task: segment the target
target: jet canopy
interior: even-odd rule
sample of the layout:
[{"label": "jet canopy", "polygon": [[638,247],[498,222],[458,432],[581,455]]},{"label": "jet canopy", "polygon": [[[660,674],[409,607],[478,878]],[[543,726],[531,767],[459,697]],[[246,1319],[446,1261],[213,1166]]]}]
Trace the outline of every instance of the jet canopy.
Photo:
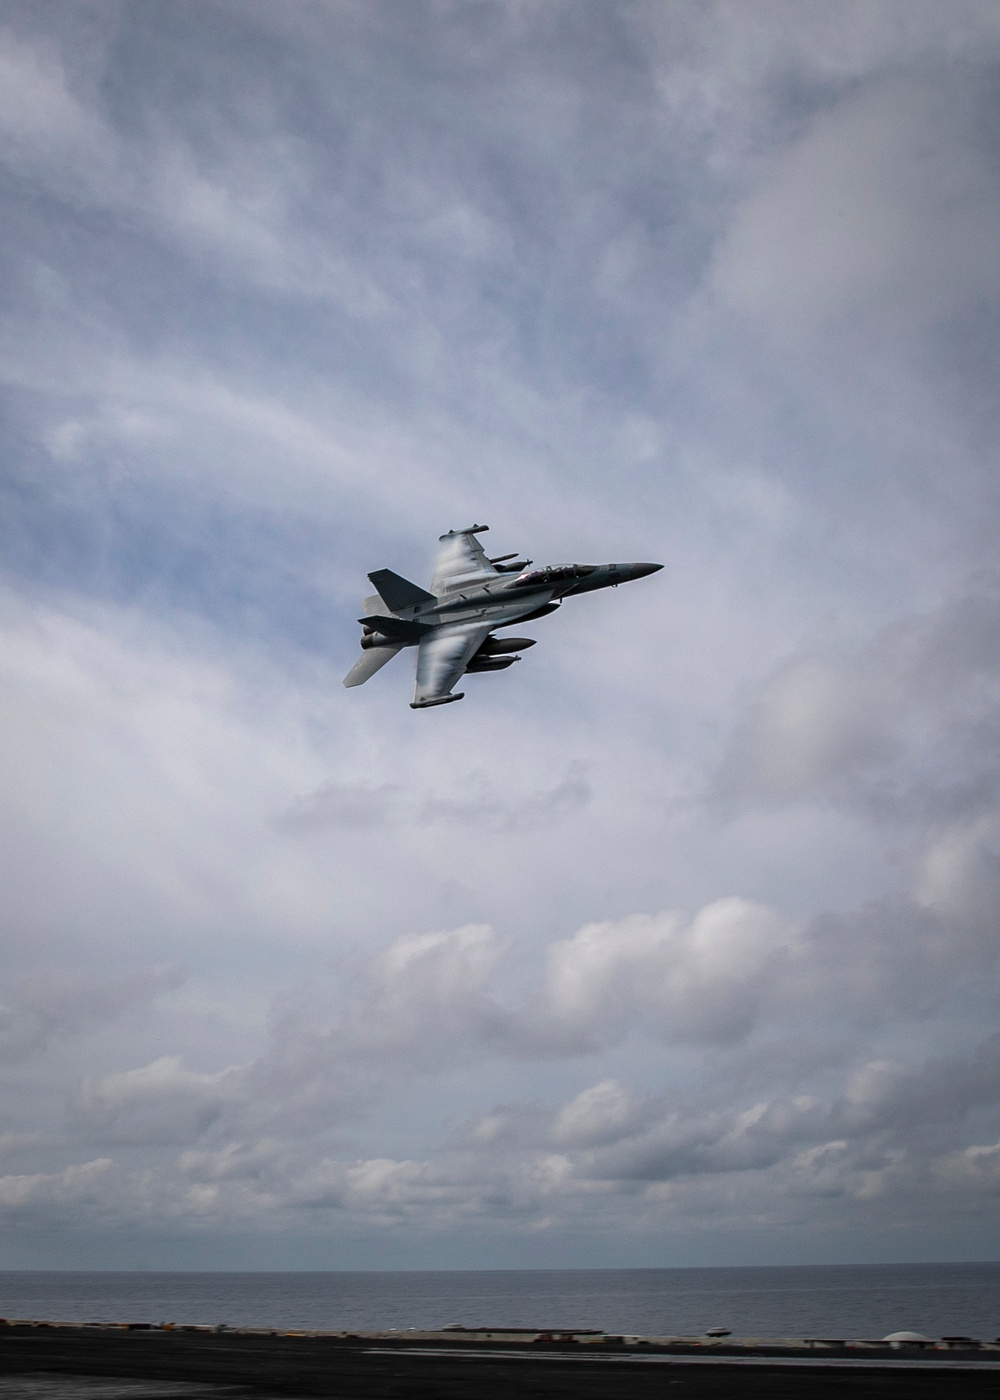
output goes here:
[{"label": "jet canopy", "polygon": [[584,577],[593,572],[596,565],[561,564],[543,568],[526,570],[512,580],[508,587],[533,587],[561,583]]}]

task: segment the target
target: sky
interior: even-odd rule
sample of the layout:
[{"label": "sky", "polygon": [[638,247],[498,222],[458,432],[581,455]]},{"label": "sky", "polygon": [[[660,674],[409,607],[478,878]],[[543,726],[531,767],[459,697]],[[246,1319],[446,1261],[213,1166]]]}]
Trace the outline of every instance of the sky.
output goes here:
[{"label": "sky", "polygon": [[[6,0],[0,19],[0,806],[4,927],[0,1019],[0,1203],[4,1267],[192,1269],[610,1267],[995,1258],[1000,1215],[1000,566],[1000,474],[1000,10],[992,0],[261,0]],[[540,644],[508,672],[469,677],[463,704],[414,713],[410,652],[349,692],[367,571],[386,566],[425,585],[440,533],[486,521],[488,550],[550,562],[660,561],[656,576],[573,601],[529,630]]]}]

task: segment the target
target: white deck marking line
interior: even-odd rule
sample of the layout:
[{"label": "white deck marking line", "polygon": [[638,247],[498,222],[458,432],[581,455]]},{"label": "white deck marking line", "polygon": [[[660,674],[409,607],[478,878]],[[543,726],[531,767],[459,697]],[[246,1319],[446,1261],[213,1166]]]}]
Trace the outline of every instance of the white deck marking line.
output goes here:
[{"label": "white deck marking line", "polygon": [[452,1357],[490,1359],[589,1362],[604,1364],[644,1364],[761,1366],[796,1367],[809,1371],[831,1366],[842,1368],[921,1370],[989,1370],[1000,1372],[1000,1362],[975,1360],[913,1359],[818,1357],[711,1356],[678,1354],[627,1354],[619,1353],[590,1355],[545,1351],[495,1351],[441,1348],[387,1347],[363,1348],[364,1353],[401,1356]]}]

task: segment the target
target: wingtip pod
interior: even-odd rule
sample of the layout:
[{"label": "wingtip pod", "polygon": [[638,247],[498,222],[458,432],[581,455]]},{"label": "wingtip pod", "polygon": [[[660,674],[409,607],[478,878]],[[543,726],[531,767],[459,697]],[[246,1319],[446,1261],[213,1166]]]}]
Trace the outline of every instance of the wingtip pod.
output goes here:
[{"label": "wingtip pod", "polygon": [[434,707],[451,703],[465,698],[463,692],[430,699],[410,702],[410,708],[415,709],[421,709]]},{"label": "wingtip pod", "polygon": [[463,535],[472,535],[490,531],[488,525],[473,524],[472,526],[457,530],[452,529],[439,537],[439,543],[451,538]]}]

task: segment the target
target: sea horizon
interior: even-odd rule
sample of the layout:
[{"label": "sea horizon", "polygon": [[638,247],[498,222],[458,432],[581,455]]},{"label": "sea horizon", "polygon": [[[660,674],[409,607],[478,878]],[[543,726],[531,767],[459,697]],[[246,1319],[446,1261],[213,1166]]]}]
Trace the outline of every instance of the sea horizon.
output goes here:
[{"label": "sea horizon", "polygon": [[435,1330],[449,1325],[598,1330],[653,1335],[697,1335],[724,1326],[736,1336],[877,1338],[905,1328],[931,1336],[966,1335],[989,1341],[1000,1335],[1000,1261],[970,1261],[920,1264],[684,1266],[590,1269],[145,1270],[0,1270],[0,1317],[67,1321],[173,1323],[321,1330]]}]

